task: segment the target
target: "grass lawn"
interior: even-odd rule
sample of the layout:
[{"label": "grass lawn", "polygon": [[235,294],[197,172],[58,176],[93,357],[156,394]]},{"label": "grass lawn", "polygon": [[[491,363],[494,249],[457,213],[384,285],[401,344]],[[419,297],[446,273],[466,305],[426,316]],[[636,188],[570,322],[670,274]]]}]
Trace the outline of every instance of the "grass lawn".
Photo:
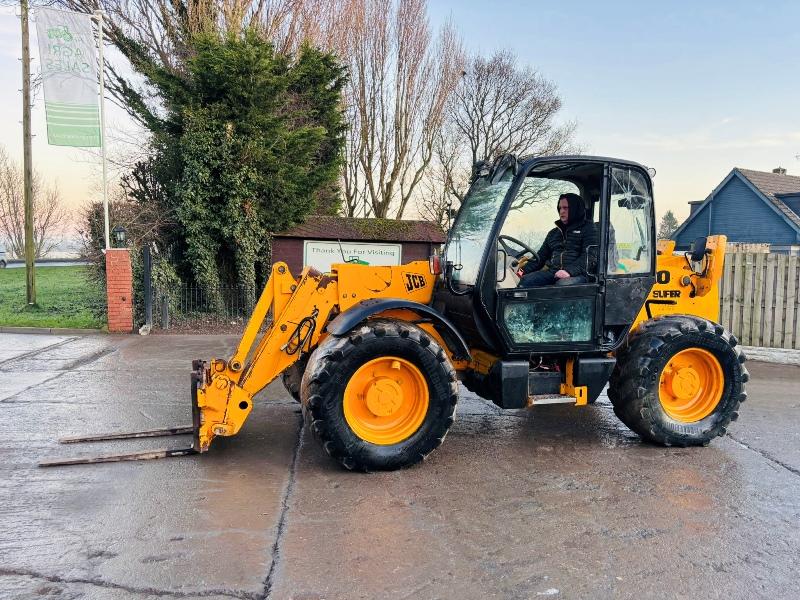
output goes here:
[{"label": "grass lawn", "polygon": [[26,303],[26,268],[12,268],[0,269],[0,326],[58,327],[65,328],[100,328],[105,326],[105,318],[97,311],[105,309],[105,297],[104,290],[88,280],[85,266],[49,267],[36,267],[36,295],[38,306],[29,308]]}]

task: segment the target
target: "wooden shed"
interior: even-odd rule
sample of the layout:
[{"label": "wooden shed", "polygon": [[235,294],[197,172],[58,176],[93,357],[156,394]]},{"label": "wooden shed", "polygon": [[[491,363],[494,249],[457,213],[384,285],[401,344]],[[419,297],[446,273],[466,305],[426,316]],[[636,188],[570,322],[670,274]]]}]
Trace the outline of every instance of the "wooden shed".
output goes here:
[{"label": "wooden shed", "polygon": [[272,262],[285,261],[294,275],[299,274],[304,265],[310,265],[320,270],[329,270],[331,264],[349,261],[377,265],[396,265],[418,260],[425,260],[445,242],[446,236],[437,224],[426,221],[371,219],[327,216],[310,216],[305,222],[281,233],[274,234],[272,246]]}]

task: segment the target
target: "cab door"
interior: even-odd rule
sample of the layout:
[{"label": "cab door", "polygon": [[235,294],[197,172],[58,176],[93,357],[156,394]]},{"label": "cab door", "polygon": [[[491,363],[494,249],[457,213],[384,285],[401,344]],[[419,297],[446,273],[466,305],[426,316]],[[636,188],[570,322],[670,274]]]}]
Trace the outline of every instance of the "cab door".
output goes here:
[{"label": "cab door", "polygon": [[644,304],[655,279],[655,222],[651,178],[640,166],[611,164],[609,168],[609,197],[607,209],[609,225],[603,233],[602,246],[604,250],[600,266],[605,277],[605,335],[611,343],[622,339]]},{"label": "cab door", "polygon": [[548,285],[536,287],[521,287],[516,279],[509,285],[508,261],[525,257],[525,247],[539,250],[558,217],[557,204],[561,193],[575,193],[583,198],[587,209],[587,221],[584,226],[598,229],[600,199],[603,195],[604,165],[599,163],[563,161],[535,165],[527,175],[509,206],[497,238],[497,254],[495,262],[495,321],[507,353],[513,355],[597,350],[601,341],[604,304],[601,299],[602,282],[597,276],[598,247],[592,248],[586,265],[590,274],[587,282],[573,285]]}]

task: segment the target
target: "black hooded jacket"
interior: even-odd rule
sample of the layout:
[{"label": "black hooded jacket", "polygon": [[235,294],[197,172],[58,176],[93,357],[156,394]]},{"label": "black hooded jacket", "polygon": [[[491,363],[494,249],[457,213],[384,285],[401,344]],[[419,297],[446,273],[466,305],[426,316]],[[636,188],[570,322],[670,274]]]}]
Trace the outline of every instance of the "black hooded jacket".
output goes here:
[{"label": "black hooded jacket", "polygon": [[594,269],[596,249],[591,253],[587,248],[598,244],[597,235],[594,224],[586,219],[585,205],[581,197],[576,194],[564,194],[569,204],[568,222],[565,226],[560,219],[555,222],[556,227],[550,231],[538,252],[539,260],[532,260],[525,264],[523,270],[526,274],[546,267],[550,271],[555,272],[561,269],[565,270],[572,276],[587,276],[587,256],[589,256],[589,266],[590,270]]}]

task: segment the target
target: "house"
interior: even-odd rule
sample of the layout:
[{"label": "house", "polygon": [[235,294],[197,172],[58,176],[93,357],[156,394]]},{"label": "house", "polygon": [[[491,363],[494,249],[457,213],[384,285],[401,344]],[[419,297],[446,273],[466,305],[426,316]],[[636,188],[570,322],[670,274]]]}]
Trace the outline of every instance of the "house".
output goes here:
[{"label": "house", "polygon": [[771,173],[738,168],[734,168],[705,200],[690,202],[690,216],[673,234],[677,250],[688,249],[693,240],[699,237],[715,234],[726,234],[729,243],[748,244],[769,244],[770,253],[800,255],[800,177],[787,174],[784,168],[774,169]]}]

